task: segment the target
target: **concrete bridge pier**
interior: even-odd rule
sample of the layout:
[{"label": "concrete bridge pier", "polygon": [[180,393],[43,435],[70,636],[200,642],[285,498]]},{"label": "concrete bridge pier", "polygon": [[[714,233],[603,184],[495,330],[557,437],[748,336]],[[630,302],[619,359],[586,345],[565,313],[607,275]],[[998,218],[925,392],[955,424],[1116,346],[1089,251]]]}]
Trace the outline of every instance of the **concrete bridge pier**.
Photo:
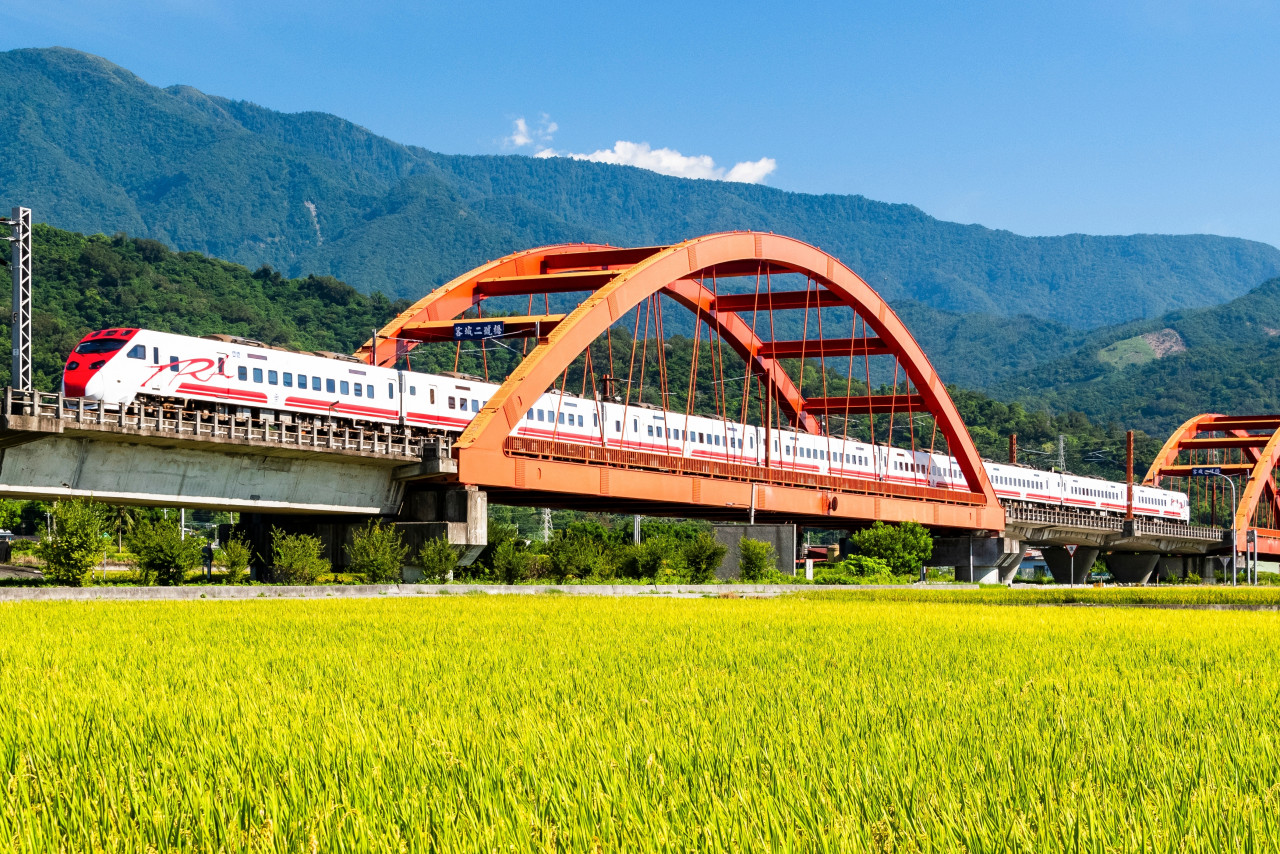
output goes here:
[{"label": "concrete bridge pier", "polygon": [[425,542],[443,537],[459,550],[459,565],[471,565],[487,545],[487,494],[473,486],[449,485],[416,487],[408,492],[395,523],[412,555],[416,554]]},{"label": "concrete bridge pier", "polygon": [[1041,550],[1056,584],[1086,584],[1090,571],[1100,552],[1100,548],[1084,546],[1077,547],[1073,562],[1072,557],[1064,546],[1043,546]]},{"label": "concrete bridge pier", "polygon": [[1146,584],[1151,578],[1161,557],[1158,553],[1136,553],[1114,552],[1106,555],[1103,559],[1115,581],[1122,584]]},{"label": "concrete bridge pier", "polygon": [[1024,550],[1020,540],[1007,537],[953,537],[955,538],[935,538],[933,554],[928,562],[930,566],[954,566],[956,580],[987,584],[1010,584],[1022,560]]}]

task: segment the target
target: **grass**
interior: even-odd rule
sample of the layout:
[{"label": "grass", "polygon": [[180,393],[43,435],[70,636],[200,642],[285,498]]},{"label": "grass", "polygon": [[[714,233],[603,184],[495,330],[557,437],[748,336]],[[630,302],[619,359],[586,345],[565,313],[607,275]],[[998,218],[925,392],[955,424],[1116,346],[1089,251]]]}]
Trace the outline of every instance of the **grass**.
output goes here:
[{"label": "grass", "polygon": [[1096,356],[1100,361],[1113,367],[1120,369],[1133,365],[1145,364],[1158,358],[1157,353],[1148,341],[1141,336],[1121,340],[1099,350]]},{"label": "grass", "polygon": [[1,847],[16,850],[328,850],[1175,851],[1276,850],[1280,845],[1280,758],[1270,710],[1277,706],[1280,627],[1269,613],[995,607],[841,599],[687,600],[474,597],[410,600],[0,604],[0,635],[22,639],[21,653],[0,657]]},{"label": "grass", "polygon": [[1231,586],[1221,585],[1170,585],[1146,587],[1073,587],[1062,585],[1040,586],[1020,585],[1010,588],[1000,585],[984,585],[977,589],[950,589],[823,590],[801,591],[784,595],[811,600],[878,602],[915,602],[1000,605],[1056,605],[1079,604],[1116,605],[1241,605],[1280,607],[1280,586]]}]

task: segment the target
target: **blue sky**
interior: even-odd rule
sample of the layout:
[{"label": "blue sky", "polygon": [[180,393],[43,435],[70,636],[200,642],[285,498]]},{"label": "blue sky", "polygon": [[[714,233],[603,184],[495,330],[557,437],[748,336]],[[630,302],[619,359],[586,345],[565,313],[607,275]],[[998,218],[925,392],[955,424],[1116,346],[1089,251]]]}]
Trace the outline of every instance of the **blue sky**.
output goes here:
[{"label": "blue sky", "polygon": [[1252,0],[1141,2],[979,2],[645,3],[378,2],[195,0],[41,0],[37,3],[0,5],[0,48],[64,45],[102,55],[158,86],[180,83],[284,111],[319,110],[342,116],[396,140],[446,152],[587,155],[692,175],[759,180],[780,188],[817,193],[860,193],[876,199],[916,204],[934,216],[1028,233],[1210,232],[1280,242],[1280,3]]}]

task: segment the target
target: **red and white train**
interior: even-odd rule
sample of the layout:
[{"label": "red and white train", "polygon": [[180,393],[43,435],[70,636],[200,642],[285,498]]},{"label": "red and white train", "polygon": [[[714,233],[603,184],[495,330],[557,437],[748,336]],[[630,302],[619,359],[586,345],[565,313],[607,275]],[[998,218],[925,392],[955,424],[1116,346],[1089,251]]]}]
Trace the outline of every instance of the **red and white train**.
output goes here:
[{"label": "red and white train", "polygon": [[[64,394],[124,406],[142,397],[259,410],[262,417],[329,416],[358,422],[416,428],[429,432],[460,433],[499,386],[455,375],[436,375],[371,366],[348,355],[291,351],[232,336],[189,337],[141,329],[113,328],[88,334],[67,358],[63,381]],[[635,405],[587,399],[551,390],[537,400],[512,435],[653,452],[716,461],[765,465],[786,470],[858,477],[946,489],[965,489],[964,479],[953,457],[784,430],[776,430]],[[1102,513],[1124,514],[1128,498],[1123,483],[989,462],[984,465],[998,496],[1007,503],[1087,509]],[[1184,493],[1136,486],[1135,514],[1188,521],[1190,508]],[[766,455],[766,434],[773,447]]]}]

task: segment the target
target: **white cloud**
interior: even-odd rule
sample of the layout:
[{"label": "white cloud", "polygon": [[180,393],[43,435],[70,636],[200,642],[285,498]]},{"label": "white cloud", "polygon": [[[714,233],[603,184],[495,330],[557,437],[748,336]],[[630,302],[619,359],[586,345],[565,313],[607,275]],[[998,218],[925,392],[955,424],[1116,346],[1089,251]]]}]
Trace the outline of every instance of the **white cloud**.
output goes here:
[{"label": "white cloud", "polygon": [[598,150],[588,154],[557,151],[550,145],[559,127],[545,112],[533,126],[524,116],[514,119],[512,133],[502,141],[510,148],[535,148],[533,156],[537,158],[563,157],[619,165],[628,165],[676,177],[760,184],[778,167],[775,159],[767,157],[754,161],[742,161],[727,169],[717,165],[710,155],[687,156],[671,148],[652,148],[649,143],[618,140],[612,148]]},{"label": "white cloud", "polygon": [[716,165],[713,158],[708,155],[687,156],[673,149],[667,148],[653,149],[649,144],[618,140],[612,149],[598,150],[589,154],[571,154],[565,155],[574,159],[622,165],[629,165],[676,177],[716,180],[749,183],[760,183],[776,169],[776,160],[766,157],[756,161],[739,162],[727,170]]},{"label": "white cloud", "polygon": [[545,149],[552,140],[554,135],[558,129],[558,125],[550,120],[549,116],[544,113],[532,128],[524,116],[514,119],[512,134],[503,141],[510,147],[520,148],[536,144]]}]

